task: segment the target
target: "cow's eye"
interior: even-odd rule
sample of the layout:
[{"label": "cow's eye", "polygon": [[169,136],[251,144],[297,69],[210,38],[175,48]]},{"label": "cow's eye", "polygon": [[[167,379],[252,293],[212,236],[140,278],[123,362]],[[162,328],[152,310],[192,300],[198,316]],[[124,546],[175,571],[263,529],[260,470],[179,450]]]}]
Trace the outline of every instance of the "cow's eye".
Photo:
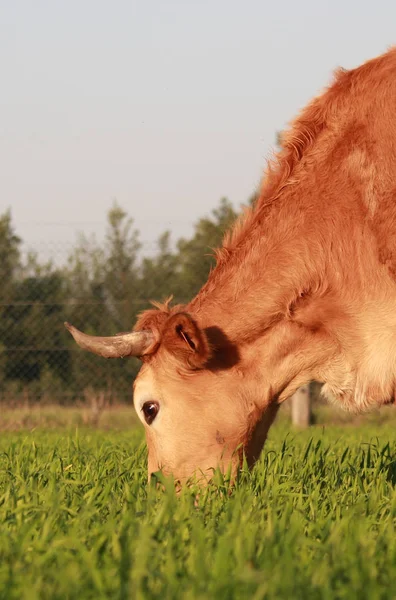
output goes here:
[{"label": "cow's eye", "polygon": [[159,411],[159,405],[157,402],[153,401],[148,401],[143,404],[142,409],[146,423],[149,425],[153,422]]}]

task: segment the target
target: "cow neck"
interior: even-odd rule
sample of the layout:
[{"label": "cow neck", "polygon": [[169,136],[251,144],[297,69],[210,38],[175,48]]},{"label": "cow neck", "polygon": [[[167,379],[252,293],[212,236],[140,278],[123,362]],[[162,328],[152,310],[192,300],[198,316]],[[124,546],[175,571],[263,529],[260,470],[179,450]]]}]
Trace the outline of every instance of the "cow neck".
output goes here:
[{"label": "cow neck", "polygon": [[219,251],[217,265],[210,274],[207,282],[188,306],[191,313],[196,314],[202,326],[216,326],[221,328],[231,340],[242,342],[256,339],[268,328],[282,318],[294,297],[314,278],[319,265],[324,262],[324,249],[315,230],[311,225],[312,211],[307,211],[303,205],[311,195],[304,184],[304,193],[299,193],[300,185],[289,187],[273,203],[266,203],[265,197],[260,199],[260,204],[239,223],[230,241]]}]

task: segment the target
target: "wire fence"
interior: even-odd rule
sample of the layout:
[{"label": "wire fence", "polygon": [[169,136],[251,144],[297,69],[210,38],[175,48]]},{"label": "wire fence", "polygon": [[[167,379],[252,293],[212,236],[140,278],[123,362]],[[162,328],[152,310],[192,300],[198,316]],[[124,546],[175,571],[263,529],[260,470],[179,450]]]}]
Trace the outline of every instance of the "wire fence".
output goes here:
[{"label": "wire fence", "polygon": [[[63,325],[65,320],[93,335],[110,335],[131,329],[139,313],[150,306],[149,300],[163,300],[173,294],[175,303],[184,303],[192,298],[206,280],[214,260],[208,254],[221,243],[224,232],[238,215],[230,202],[224,197],[211,215],[195,222],[168,221],[166,215],[142,222],[135,221],[115,201],[107,214],[107,218],[94,223],[67,222],[57,223],[21,222],[23,241],[15,230],[9,210],[0,215],[0,402],[11,404],[23,402],[31,403],[54,402],[62,404],[86,402],[87,398],[95,398],[108,403],[130,402],[132,394],[131,386],[141,364],[134,358],[107,361],[79,349]],[[139,225],[144,226],[146,240],[140,234]],[[77,228],[85,232],[76,236]],[[27,244],[25,234],[30,238]]]},{"label": "wire fence", "polygon": [[[0,402],[9,406],[25,404],[88,404],[99,407],[131,402],[133,382],[140,367],[140,361],[134,358],[106,360],[81,350],[63,325],[67,321],[88,333],[96,335],[110,335],[131,329],[139,313],[150,306],[150,299],[162,300],[178,287],[175,302],[187,302],[192,296],[192,290],[199,288],[207,276],[207,267],[199,274],[196,266],[187,267],[179,278],[175,278],[177,263],[166,250],[161,258],[142,269],[142,261],[127,260],[122,268],[107,259],[107,264],[94,264],[88,252],[82,260],[69,263],[70,247],[65,248],[58,242],[47,242],[48,254],[53,260],[51,265],[43,265],[42,259],[30,264],[19,255],[19,263],[11,269],[7,252],[2,252],[0,235],[0,356]],[[201,265],[203,259],[199,258],[197,264]],[[123,256],[120,250],[120,263]]]},{"label": "wire fence", "polygon": [[139,360],[133,358],[108,361],[83,351],[77,346],[64,326],[64,322],[68,321],[80,328],[93,334],[110,334],[131,329],[138,313],[149,306],[146,289],[139,289],[137,282],[141,276],[138,265],[132,259],[123,273],[128,278],[120,288],[116,284],[119,273],[112,273],[109,265],[101,264],[96,268],[100,273],[95,273],[87,253],[80,262],[75,260],[70,264],[70,258],[73,248],[69,243],[43,241],[33,249],[38,251],[32,260],[30,249],[20,248],[11,262],[12,247],[7,248],[0,232],[0,338],[0,403],[11,405],[46,403],[68,404],[83,403],[111,404],[131,402],[133,381],[140,366]]},{"label": "wire fence", "polygon": [[[2,337],[0,347],[0,401],[8,404],[33,403],[40,402],[66,404],[82,402],[93,402],[99,397],[108,404],[130,401],[132,383],[139,367],[138,361],[132,358],[116,361],[108,361],[82,351],[73,341],[63,325],[64,321],[69,320],[84,329],[84,316],[89,309],[91,319],[99,320],[107,309],[105,303],[94,302],[88,303],[73,303],[72,311],[67,303],[55,305],[47,302],[20,302],[1,305],[1,311],[6,317],[1,325]],[[104,332],[108,328],[105,321],[103,325]]]}]

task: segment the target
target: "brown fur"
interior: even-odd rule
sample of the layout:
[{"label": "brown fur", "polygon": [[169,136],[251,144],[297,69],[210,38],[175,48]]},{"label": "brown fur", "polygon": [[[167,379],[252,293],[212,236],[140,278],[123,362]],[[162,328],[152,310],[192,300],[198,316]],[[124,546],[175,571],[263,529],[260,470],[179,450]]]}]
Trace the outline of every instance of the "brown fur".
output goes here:
[{"label": "brown fur", "polygon": [[[200,467],[215,466],[220,460],[218,453],[219,439],[224,439],[229,452],[241,444],[247,450],[261,447],[277,405],[310,379],[323,380],[325,393],[350,410],[362,410],[394,400],[396,380],[396,125],[396,48],[352,71],[339,70],[332,85],[304,109],[283,137],[282,148],[268,165],[255,207],[246,210],[224,240],[223,247],[216,252],[217,263],[200,292],[187,306],[170,308],[169,302],[141,315],[135,329],[152,329],[160,342],[156,352],[146,358],[144,379],[147,390],[151,385],[166,407],[163,430],[153,428],[147,436],[157,467],[162,460],[167,469],[183,477]],[[182,339],[170,326],[181,319],[188,336]],[[179,416],[186,410],[190,422]],[[197,340],[196,349],[188,340]]]}]

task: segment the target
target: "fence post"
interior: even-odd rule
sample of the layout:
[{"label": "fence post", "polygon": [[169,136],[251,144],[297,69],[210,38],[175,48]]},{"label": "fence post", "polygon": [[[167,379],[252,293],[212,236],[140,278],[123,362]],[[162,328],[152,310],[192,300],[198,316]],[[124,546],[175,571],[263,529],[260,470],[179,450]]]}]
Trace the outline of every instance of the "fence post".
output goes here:
[{"label": "fence post", "polygon": [[300,427],[308,427],[312,421],[312,413],[311,400],[310,385],[308,384],[302,386],[295,392],[291,398],[291,407],[292,421],[293,425]]}]

